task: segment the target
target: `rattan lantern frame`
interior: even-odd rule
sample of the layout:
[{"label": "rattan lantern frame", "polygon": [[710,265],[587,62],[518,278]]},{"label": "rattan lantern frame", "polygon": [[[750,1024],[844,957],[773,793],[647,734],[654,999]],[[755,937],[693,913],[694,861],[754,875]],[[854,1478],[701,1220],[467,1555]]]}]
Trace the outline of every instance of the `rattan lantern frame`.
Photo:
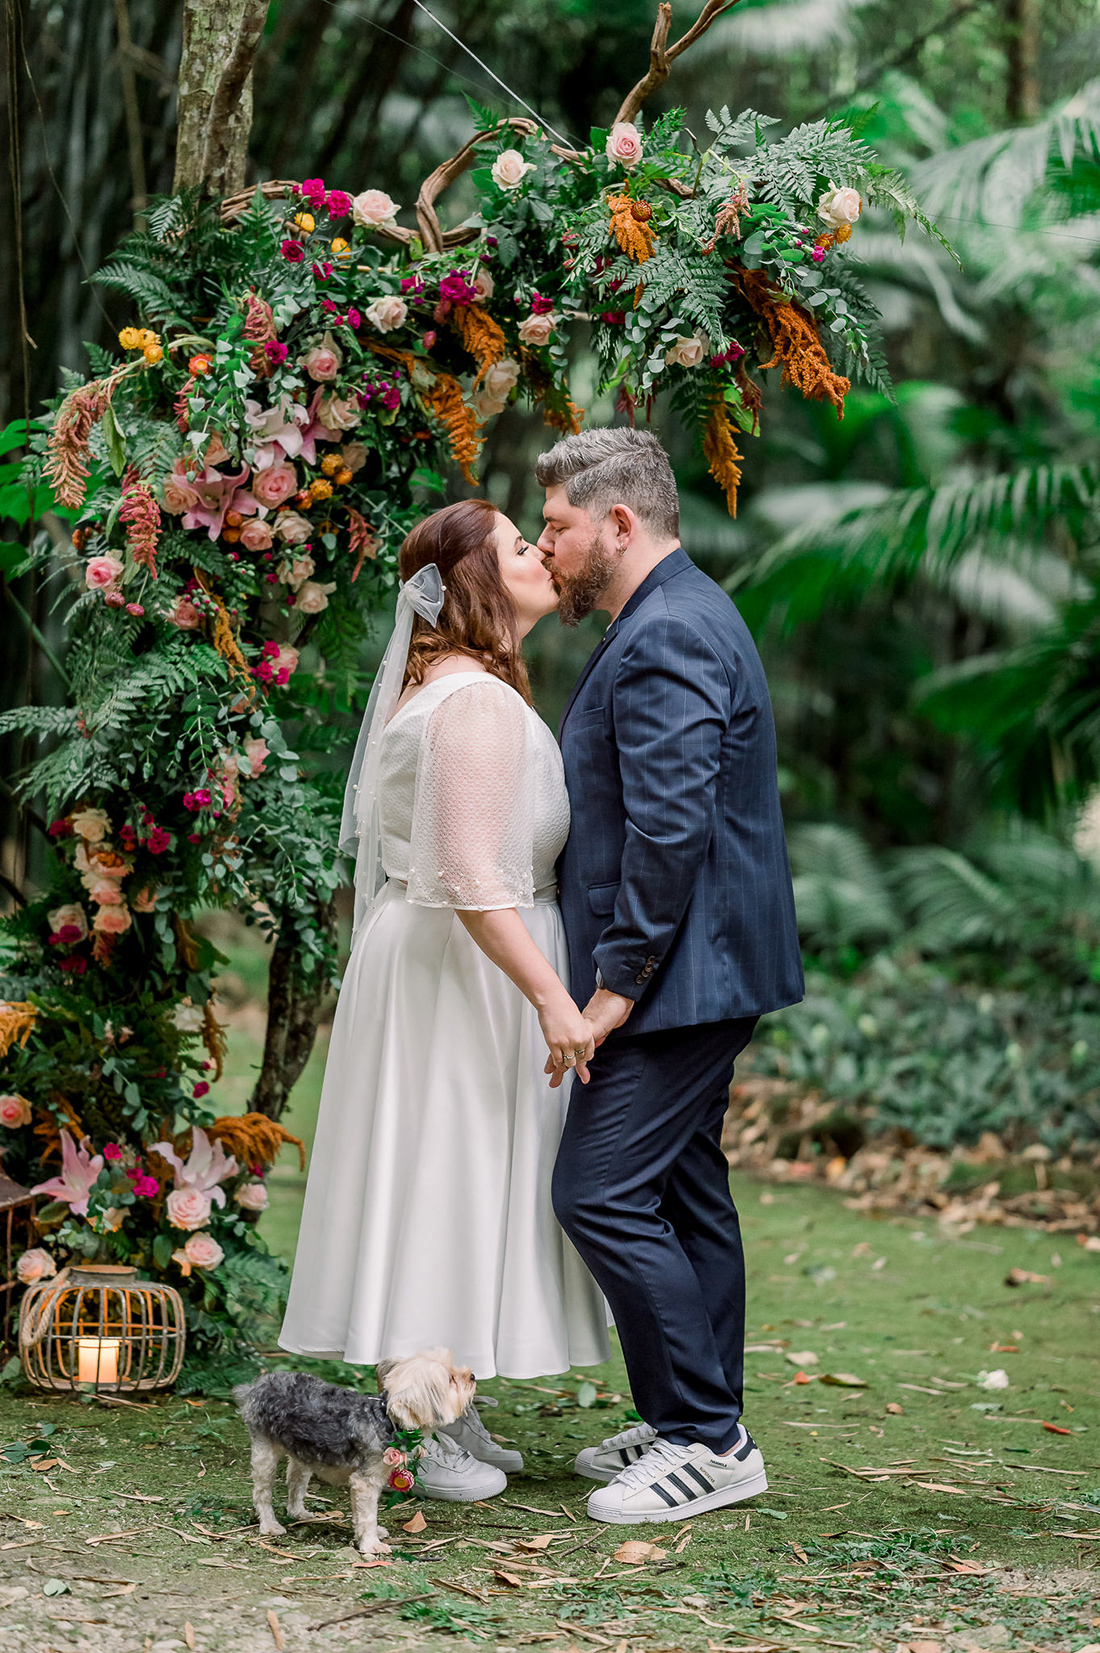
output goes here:
[{"label": "rattan lantern frame", "polygon": [[79,1264],[65,1269],[57,1276],[29,1288],[20,1305],[19,1348],[24,1375],[37,1387],[58,1392],[124,1393],[168,1388],[176,1381],[182,1362],[187,1337],[183,1300],[173,1287],[138,1277],[137,1268],[105,1264]]}]

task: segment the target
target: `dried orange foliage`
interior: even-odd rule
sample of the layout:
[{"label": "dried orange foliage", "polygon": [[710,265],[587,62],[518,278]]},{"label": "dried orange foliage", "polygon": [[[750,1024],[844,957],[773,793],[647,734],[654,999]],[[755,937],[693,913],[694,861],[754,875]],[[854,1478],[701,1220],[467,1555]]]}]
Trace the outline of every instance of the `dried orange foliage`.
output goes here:
[{"label": "dried orange foliage", "polygon": [[450,315],[450,324],[468,353],[477,363],[478,371],[474,386],[479,385],[489,368],[503,360],[507,353],[507,342],[498,322],[478,305],[458,306]]},{"label": "dried orange foliage", "polygon": [[241,1116],[229,1116],[217,1119],[206,1131],[211,1141],[220,1141],[225,1149],[235,1157],[240,1165],[262,1164],[269,1165],[274,1163],[282,1147],[288,1143],[298,1147],[301,1170],[305,1171],[306,1159],[304,1142],[287,1131],[282,1125],[262,1114],[252,1112]]},{"label": "dried orange foliage", "polygon": [[772,360],[761,365],[765,369],[781,364],[783,384],[792,383],[807,397],[832,403],[842,419],[845,399],[851,382],[833,371],[821,342],[816,322],[808,312],[775,290],[767,276],[761,271],[742,270],[739,274],[740,285],[750,305],[763,320],[772,342],[774,353]]},{"label": "dried orange foliage", "polygon": [[424,394],[436,418],[447,434],[452,454],[467,481],[474,484],[477,480],[473,470],[480,451],[479,427],[476,414],[464,399],[461,386],[450,374],[439,373],[434,383]]},{"label": "dried orange foliage", "polygon": [[176,939],[177,960],[187,969],[193,971],[197,969],[199,953],[196,940],[186,923],[178,914],[173,914],[173,923]]},{"label": "dried orange foliage", "polygon": [[222,1076],[227,1048],[227,1037],[224,1027],[217,1019],[214,1013],[212,1000],[207,1000],[203,1007],[203,1021],[202,1040],[208,1054],[215,1066],[214,1078],[218,1081]]},{"label": "dried orange foliage", "polygon": [[70,509],[77,509],[83,504],[89,470],[88,460],[91,431],[102,418],[111,397],[103,381],[97,381],[73,391],[63,402],[47,439],[48,456],[44,470],[45,477],[59,503]]},{"label": "dried orange foliage", "polygon": [[741,478],[740,459],[725,401],[719,400],[713,405],[703,439],[703,452],[712,475],[725,492],[729,513],[736,518],[738,489]]},{"label": "dried orange foliage", "polygon": [[647,222],[640,222],[633,215],[634,202],[629,195],[614,195],[609,198],[610,220],[610,230],[622,251],[638,263],[646,262],[655,252],[656,240]]},{"label": "dried orange foliage", "polygon": [[24,1048],[38,1016],[38,1011],[34,1004],[26,1001],[0,1002],[0,1057],[6,1056],[14,1043],[18,1040],[20,1048]]},{"label": "dried orange foliage", "polygon": [[34,1126],[34,1135],[42,1139],[42,1150],[40,1156],[43,1163],[54,1158],[61,1160],[60,1125],[55,1115],[61,1112],[72,1136],[79,1144],[87,1134],[81,1120],[72,1103],[62,1093],[54,1091],[50,1095],[50,1107],[55,1110],[54,1114],[44,1114]]}]

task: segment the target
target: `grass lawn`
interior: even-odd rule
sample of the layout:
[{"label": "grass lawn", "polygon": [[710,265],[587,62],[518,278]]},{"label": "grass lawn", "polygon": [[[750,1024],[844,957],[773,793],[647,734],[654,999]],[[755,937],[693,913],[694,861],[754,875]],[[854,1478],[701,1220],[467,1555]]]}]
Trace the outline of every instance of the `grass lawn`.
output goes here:
[{"label": "grass lawn", "polygon": [[[957,1239],[909,1220],[883,1221],[846,1210],[836,1193],[816,1188],[773,1188],[735,1177],[750,1265],[746,1419],[765,1452],[771,1489],[751,1506],[629,1531],[588,1522],[572,1459],[579,1447],[632,1421],[621,1362],[539,1383],[488,1382],[489,1427],[522,1449],[528,1466],[499,1500],[468,1506],[408,1503],[391,1513],[392,1562],[366,1565],[348,1545],[347,1493],[325,1488],[327,1520],[261,1545],[252,1522],[244,1432],[231,1405],[169,1398],[128,1406],[0,1394],[0,1442],[47,1436],[54,1465],[0,1464],[0,1649],[5,1653],[139,1653],[448,1647],[511,1649],[797,1653],[807,1648],[929,1652],[997,1648],[1100,1650],[1100,1259],[1066,1236],[1000,1228]],[[291,1257],[303,1181],[288,1162],[264,1220],[271,1243]],[[309,1137],[319,1089],[319,1053],[297,1089],[289,1127]],[[243,1106],[253,1035],[237,1029],[227,1105]],[[653,1542],[661,1552],[633,1566],[614,1558],[623,1539]],[[1049,1285],[1005,1286],[1012,1266],[1049,1277]],[[1005,1369],[1008,1389],[980,1388],[980,1372]],[[427,1525],[411,1534],[402,1525],[422,1513]],[[823,1381],[847,1373],[861,1388]]]}]

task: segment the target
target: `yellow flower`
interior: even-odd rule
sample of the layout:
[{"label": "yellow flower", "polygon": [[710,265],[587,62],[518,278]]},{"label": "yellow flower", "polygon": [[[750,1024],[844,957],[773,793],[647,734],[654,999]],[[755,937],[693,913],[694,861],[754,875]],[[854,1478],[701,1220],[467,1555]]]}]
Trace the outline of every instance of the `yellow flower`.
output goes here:
[{"label": "yellow flower", "polygon": [[351,481],[354,473],[349,467],[343,466],[335,475],[334,480],[337,485],[341,486],[345,485]]},{"label": "yellow flower", "polygon": [[142,347],[142,338],[140,330],[131,326],[122,329],[118,336],[120,346],[126,351],[130,351]]},{"label": "yellow flower", "polygon": [[143,329],[139,331],[138,340],[139,345],[144,348],[150,345],[159,345],[161,341],[159,335],[154,331],[147,329]]},{"label": "yellow flower", "polygon": [[145,346],[143,350],[143,356],[146,364],[152,366],[160,362],[163,356],[163,351],[161,347],[158,343],[150,343]]},{"label": "yellow flower", "polygon": [[313,216],[307,212],[296,214],[293,220],[294,225],[304,233],[308,235],[312,233],[315,227],[315,221]]},{"label": "yellow flower", "polygon": [[315,501],[330,498],[334,491],[331,482],[323,479],[315,479],[310,485],[309,491]]},{"label": "yellow flower", "polygon": [[341,468],[342,460],[339,455],[330,453],[323,458],[321,462],[321,470],[325,476],[331,477]]},{"label": "yellow flower", "polygon": [[845,242],[851,237],[852,227],[850,223],[843,223],[837,227],[833,233],[834,239],[836,243],[841,244]]},{"label": "yellow flower", "polygon": [[350,246],[347,240],[338,236],[331,243],[331,250],[333,255],[337,261],[345,261],[350,255]]}]

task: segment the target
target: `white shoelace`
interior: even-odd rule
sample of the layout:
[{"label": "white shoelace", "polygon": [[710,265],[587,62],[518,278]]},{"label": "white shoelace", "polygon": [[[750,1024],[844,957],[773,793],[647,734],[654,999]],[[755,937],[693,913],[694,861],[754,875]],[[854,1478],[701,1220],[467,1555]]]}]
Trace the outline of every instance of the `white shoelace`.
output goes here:
[{"label": "white shoelace", "polygon": [[644,1422],[640,1424],[606,1439],[601,1443],[604,1448],[615,1449],[650,1443],[656,1438],[652,1427]]},{"label": "white shoelace", "polygon": [[620,1486],[633,1487],[655,1479],[682,1464],[692,1451],[690,1446],[658,1439],[646,1454],[615,1477]]},{"label": "white shoelace", "polygon": [[451,1437],[443,1433],[428,1437],[423,1446],[421,1457],[422,1461],[442,1463],[448,1469],[457,1469],[463,1466],[456,1460],[465,1459],[474,1461],[471,1454]]},{"label": "white shoelace", "polygon": [[486,1429],[475,1404],[471,1403],[467,1408],[460,1421],[478,1438],[491,1445],[493,1444],[491,1437]]}]

